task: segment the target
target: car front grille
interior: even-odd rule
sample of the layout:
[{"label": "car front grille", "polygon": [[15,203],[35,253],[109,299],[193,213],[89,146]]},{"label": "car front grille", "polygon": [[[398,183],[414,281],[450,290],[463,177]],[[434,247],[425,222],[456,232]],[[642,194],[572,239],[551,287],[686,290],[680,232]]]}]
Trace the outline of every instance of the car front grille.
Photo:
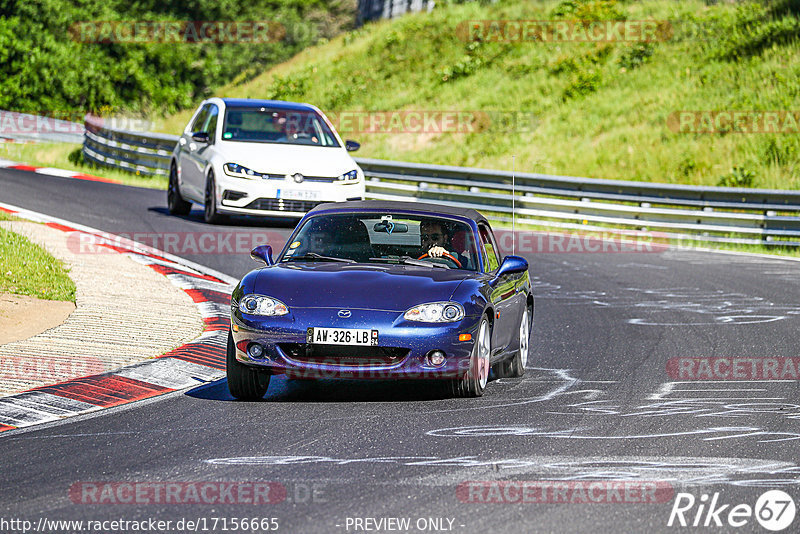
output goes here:
[{"label": "car front grille", "polygon": [[[307,176],[303,175],[303,181],[316,182],[325,182],[329,183],[338,181],[338,177]],[[277,174],[261,173],[262,179],[277,180],[286,180],[286,176],[281,174]]]},{"label": "car front grille", "polygon": [[318,205],[323,203],[316,201],[292,200],[284,199],[278,199],[258,198],[244,207],[248,209],[267,211],[307,212]]},{"label": "car front grille", "polygon": [[406,348],[388,347],[353,346],[325,345],[310,345],[302,343],[286,343],[277,345],[288,358],[301,363],[356,367],[389,366],[401,363],[406,357],[410,351]]}]

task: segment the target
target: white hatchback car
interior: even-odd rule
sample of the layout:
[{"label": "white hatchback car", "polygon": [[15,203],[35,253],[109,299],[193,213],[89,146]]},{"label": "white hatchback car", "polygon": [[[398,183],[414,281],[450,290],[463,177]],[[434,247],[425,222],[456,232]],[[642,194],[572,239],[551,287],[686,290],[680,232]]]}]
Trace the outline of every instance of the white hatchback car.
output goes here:
[{"label": "white hatchback car", "polygon": [[325,115],[314,106],[280,101],[219,98],[210,98],[201,104],[186,127],[172,154],[168,192],[169,213],[183,215],[189,213],[192,202],[204,205],[205,220],[210,223],[220,222],[227,214],[300,217],[319,203],[363,199],[365,194],[364,173],[347,152],[359,149],[360,144],[352,141],[343,142]]}]

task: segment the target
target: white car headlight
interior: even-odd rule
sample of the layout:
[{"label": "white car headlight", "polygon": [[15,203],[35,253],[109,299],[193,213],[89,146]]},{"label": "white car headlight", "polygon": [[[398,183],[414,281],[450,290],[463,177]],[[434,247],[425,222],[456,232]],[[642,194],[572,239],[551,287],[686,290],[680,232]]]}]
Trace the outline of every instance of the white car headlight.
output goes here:
[{"label": "white car headlight", "polygon": [[223,167],[225,174],[235,177],[257,179],[262,177],[262,175],[248,168],[242,166],[235,163],[226,163]]},{"label": "white car headlight", "polygon": [[281,316],[289,313],[287,306],[283,303],[276,299],[261,295],[251,295],[244,296],[239,303],[239,309],[241,312],[253,315],[272,316]]},{"label": "white car headlight", "polygon": [[354,169],[339,176],[337,180],[344,182],[350,182],[357,181],[359,177],[358,174],[358,170]]},{"label": "white car headlight", "polygon": [[432,303],[421,304],[414,307],[405,312],[404,319],[411,321],[435,323],[446,322],[454,322],[460,320],[464,317],[464,311],[462,306],[455,302],[436,302]]}]

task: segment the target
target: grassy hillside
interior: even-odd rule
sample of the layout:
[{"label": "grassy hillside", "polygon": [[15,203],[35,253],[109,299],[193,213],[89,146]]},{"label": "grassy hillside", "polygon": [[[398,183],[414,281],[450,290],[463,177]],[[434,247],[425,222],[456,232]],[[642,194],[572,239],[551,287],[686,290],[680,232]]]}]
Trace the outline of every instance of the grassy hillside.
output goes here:
[{"label": "grassy hillside", "polygon": [[[339,131],[363,143],[359,156],[423,162],[509,169],[514,154],[517,170],[595,177],[710,185],[729,185],[799,189],[800,134],[678,133],[667,124],[671,114],[683,110],[800,111],[800,7],[795,0],[733,2],[688,0],[573,0],[559,1],[503,0],[496,2],[439,2],[432,12],[372,24],[310,49],[246,82],[230,84],[214,92],[220,96],[283,99],[310,102],[328,112],[414,110],[509,111],[535,117],[532,129],[496,124],[474,133],[374,133]],[[471,41],[458,33],[463,21],[488,19],[559,20],[669,20],[672,37],[654,42],[507,42]],[[160,130],[174,133],[182,130],[190,110],[162,119]]]}]

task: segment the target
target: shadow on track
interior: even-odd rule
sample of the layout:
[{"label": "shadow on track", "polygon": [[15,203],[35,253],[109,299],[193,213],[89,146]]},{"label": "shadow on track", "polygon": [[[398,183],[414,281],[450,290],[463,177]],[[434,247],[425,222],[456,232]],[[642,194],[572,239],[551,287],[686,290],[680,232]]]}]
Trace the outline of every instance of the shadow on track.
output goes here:
[{"label": "shadow on track", "polygon": [[296,225],[299,219],[290,219],[278,217],[256,216],[229,216],[227,223],[214,225],[205,223],[202,208],[193,208],[188,215],[172,215],[165,206],[152,206],[147,208],[148,212],[155,213],[163,216],[176,218],[189,222],[202,224],[210,228],[243,227],[254,227],[277,228],[293,229]]},{"label": "shadow on track", "polygon": [[[367,381],[363,380],[324,379],[320,380],[293,380],[281,375],[272,376],[268,392],[264,399],[255,402],[289,402],[296,403],[307,402],[328,403],[351,402],[410,402],[444,400],[450,398],[444,381],[384,380]],[[198,399],[229,402],[246,402],[236,400],[230,395],[226,379],[208,383],[187,391],[185,395]]]}]

